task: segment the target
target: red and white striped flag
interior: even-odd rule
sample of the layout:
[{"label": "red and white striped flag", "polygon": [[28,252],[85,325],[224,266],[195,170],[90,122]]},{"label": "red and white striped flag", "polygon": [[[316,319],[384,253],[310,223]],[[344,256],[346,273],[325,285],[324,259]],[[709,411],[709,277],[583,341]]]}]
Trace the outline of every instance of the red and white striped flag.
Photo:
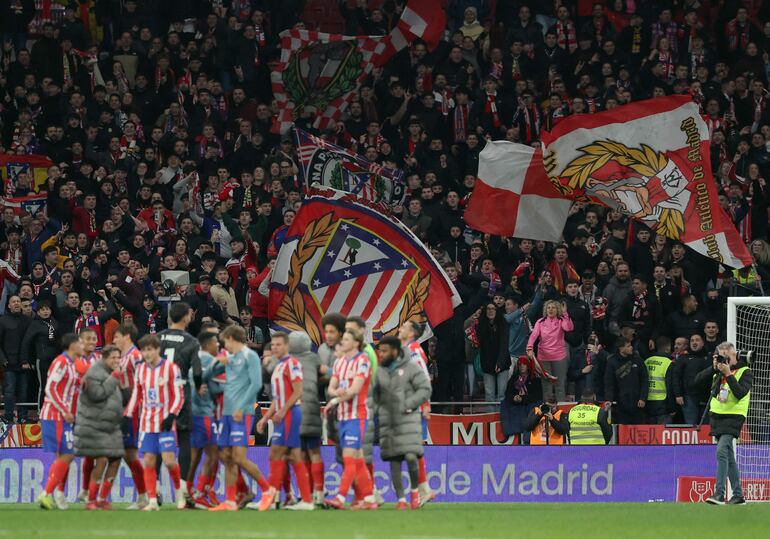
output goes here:
[{"label": "red and white striped flag", "polygon": [[571,203],[561,195],[548,179],[543,164],[542,151],[528,146],[505,141],[489,141],[480,154],[478,177],[464,217],[467,224],[477,230],[494,235],[532,239],[555,242],[560,241]]},{"label": "red and white striped flag", "polygon": [[446,25],[445,11],[441,6],[439,0],[409,0],[396,26],[386,38],[389,44],[396,52],[404,48],[417,38],[423,39],[430,50],[434,49],[440,40]]}]

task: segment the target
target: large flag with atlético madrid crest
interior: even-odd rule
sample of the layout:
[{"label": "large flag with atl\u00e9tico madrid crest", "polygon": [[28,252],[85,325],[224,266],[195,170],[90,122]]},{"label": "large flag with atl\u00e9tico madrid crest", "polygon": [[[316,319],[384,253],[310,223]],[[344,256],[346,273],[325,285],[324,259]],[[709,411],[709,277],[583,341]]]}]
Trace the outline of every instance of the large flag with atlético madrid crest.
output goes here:
[{"label": "large flag with atl\u00e9tico madrid crest", "polygon": [[275,329],[306,331],[317,346],[323,342],[321,319],[327,312],[339,312],[345,315],[358,315],[364,318],[374,340],[397,331],[401,324],[409,320],[424,322],[434,326],[449,318],[460,301],[458,293],[442,269],[417,237],[397,219],[380,213],[379,208],[342,191],[327,189],[312,191],[301,207],[279,252],[272,275],[269,299],[269,317]]},{"label": "large flag with atl\u00e9tico madrid crest", "polygon": [[751,264],[752,259],[730,219],[720,207],[711,169],[709,152],[710,138],[707,127],[690,95],[676,95],[637,102],[593,115],[577,115],[568,117],[559,122],[553,130],[542,134],[544,167],[552,183],[565,198],[600,203],[642,221],[658,233],[683,242],[700,254],[731,267],[742,267]]}]

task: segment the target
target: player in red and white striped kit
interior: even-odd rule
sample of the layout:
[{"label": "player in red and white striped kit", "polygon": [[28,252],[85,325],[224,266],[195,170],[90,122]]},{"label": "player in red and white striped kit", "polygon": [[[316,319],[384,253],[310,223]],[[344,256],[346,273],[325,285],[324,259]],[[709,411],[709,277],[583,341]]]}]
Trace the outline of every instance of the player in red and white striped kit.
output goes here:
[{"label": "player in red and white striped kit", "polygon": [[366,430],[369,414],[366,402],[371,380],[371,365],[367,354],[362,351],[365,343],[363,332],[357,329],[349,328],[343,335],[341,345],[344,356],[335,362],[328,392],[332,399],[327,406],[327,410],[336,406],[339,425],[339,441],[342,452],[344,468],[338,495],[325,500],[327,506],[339,509],[345,508],[345,499],[354,479],[359,486],[364,502],[360,505],[360,509],[376,509],[377,505],[374,498],[372,478],[366,466],[363,451],[363,438]]},{"label": "player in red and white striped kit", "polygon": [[[90,367],[101,358],[101,352],[95,351],[99,342],[99,336],[97,332],[94,328],[88,327],[79,332],[79,337],[84,350],[81,357],[75,359],[74,364],[77,378],[76,393],[73,406],[73,416],[76,416],[77,408],[77,402],[83,378]],[[89,457],[82,458],[81,473],[81,488],[78,495],[78,500],[84,503],[88,501],[88,487],[95,462],[93,458]],[[61,489],[63,492],[63,484]]]},{"label": "player in red and white striped kit", "polygon": [[302,456],[300,433],[302,418],[300,398],[303,390],[303,369],[299,361],[288,353],[288,334],[276,331],[271,340],[272,351],[280,359],[272,374],[271,383],[273,398],[270,408],[257,424],[257,432],[262,433],[267,425],[268,420],[273,419],[274,426],[269,457],[270,463],[269,483],[275,488],[261,500],[259,510],[263,511],[272,508],[275,496],[282,486],[287,473],[287,457],[292,464],[301,496],[301,501],[285,508],[292,510],[314,510],[308,470]]},{"label": "player in red and white striped kit", "polygon": [[183,405],[183,382],[179,366],[160,356],[161,346],[160,340],[154,335],[146,335],[138,342],[144,361],[137,366],[135,373],[135,385],[127,409],[132,418],[136,412],[137,402],[141,399],[141,409],[139,427],[139,449],[143,453],[145,486],[149,497],[148,503],[144,511],[159,511],[157,496],[157,475],[155,467],[157,456],[161,456],[172,480],[176,495],[177,509],[184,509],[186,504],[184,491],[181,487],[181,471],[175,455],[177,442],[174,430],[175,420]]},{"label": "player in red and white striped kit", "polygon": [[[147,505],[148,501],[144,481],[144,473],[141,461],[138,457],[138,437],[139,415],[141,401],[137,399],[133,413],[129,413],[128,405],[126,407],[122,426],[124,449],[124,459],[131,473],[137,492],[137,501],[128,506],[127,510],[136,510],[141,509]],[[127,389],[133,391],[135,384],[135,375],[138,365],[143,362],[143,357],[135,343],[138,331],[132,323],[123,323],[115,330],[113,342],[121,350],[120,368],[121,376],[120,385],[121,389]]]},{"label": "player in red and white striped kit", "polygon": [[[421,344],[417,341],[423,332],[423,328],[421,324],[413,320],[409,320],[400,327],[398,335],[401,342],[410,360],[418,364],[426,376],[429,381],[430,377],[427,365],[427,358]],[[418,458],[419,472],[419,482],[418,486],[420,505],[423,505],[435,498],[435,494],[431,489],[427,481],[426,466],[424,454]],[[423,443],[427,443],[428,439],[428,422],[430,418],[430,401],[421,405]]]},{"label": "player in red and white striped kit", "polygon": [[[77,377],[74,364],[76,358],[82,354],[82,345],[77,335],[70,333],[63,336],[60,342],[64,348],[63,353],[56,357],[49,368],[45,391],[44,403],[40,414],[44,451],[56,453],[56,459],[51,466],[44,492],[36,500],[43,509],[66,508],[63,492],[58,495],[57,487],[64,484],[70,464],[74,460],[72,423],[74,419],[74,407],[73,402],[76,398]],[[53,495],[56,490],[58,499],[54,499]]]}]

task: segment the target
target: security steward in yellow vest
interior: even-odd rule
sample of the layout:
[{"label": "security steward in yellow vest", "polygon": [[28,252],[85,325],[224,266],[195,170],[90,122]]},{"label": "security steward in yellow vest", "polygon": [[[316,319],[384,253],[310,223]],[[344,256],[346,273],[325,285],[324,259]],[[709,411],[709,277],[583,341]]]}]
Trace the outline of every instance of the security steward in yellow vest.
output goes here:
[{"label": "security steward in yellow vest", "polygon": [[[533,408],[525,419],[523,425],[526,430],[530,432],[530,445],[565,445],[568,426],[566,415],[558,406],[555,398],[550,398],[547,402],[537,407]],[[546,431],[546,424],[548,427]]]},{"label": "security steward in yellow vest", "polygon": [[571,409],[568,415],[569,433],[569,445],[606,445],[612,437],[612,429],[609,424],[607,411],[597,404],[595,393],[588,391],[581,396],[581,401]]},{"label": "security steward in yellow vest", "polygon": [[673,377],[675,372],[674,363],[668,356],[671,352],[671,340],[664,336],[656,338],[656,354],[647,358],[644,362],[648,375],[648,395],[645,410],[648,423],[655,424],[665,424],[670,423],[674,412]]},{"label": "security steward in yellow vest", "polygon": [[[734,344],[727,342],[718,345],[713,358],[712,367],[703,370],[695,377],[695,384],[712,379],[711,396],[709,403],[711,433],[717,440],[717,461],[716,484],[713,496],[708,499],[707,503],[716,505],[745,503],[741,486],[739,472],[735,457],[734,443],[739,436],[749,410],[750,395],[753,382],[753,372],[743,360],[739,359]],[[728,477],[733,494],[729,500],[725,501],[726,481]]]}]

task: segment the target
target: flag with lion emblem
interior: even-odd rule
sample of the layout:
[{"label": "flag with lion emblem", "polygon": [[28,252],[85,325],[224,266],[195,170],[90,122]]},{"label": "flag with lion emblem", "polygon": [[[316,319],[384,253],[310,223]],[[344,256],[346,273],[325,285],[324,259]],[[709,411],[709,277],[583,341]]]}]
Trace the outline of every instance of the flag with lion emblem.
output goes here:
[{"label": "flag with lion emblem", "polygon": [[401,222],[378,211],[372,206],[350,194],[331,189],[313,191],[303,203],[279,252],[272,275],[269,299],[269,316],[275,329],[306,331],[317,346],[323,342],[321,319],[328,311],[364,317],[375,341],[387,334],[395,335],[401,324],[408,320],[426,322],[434,327],[452,316],[454,308],[461,303],[458,293],[442,269],[417,237]]},{"label": "flag with lion emblem", "polygon": [[751,264],[751,256],[728,217],[720,207],[710,165],[710,138],[708,128],[700,115],[698,105],[687,95],[677,95],[638,102],[597,114],[571,116],[559,122],[552,131],[543,134],[545,169],[552,183],[566,198],[597,202],[640,220],[652,228],[655,232],[681,241],[699,253],[728,266],[741,267]]}]

